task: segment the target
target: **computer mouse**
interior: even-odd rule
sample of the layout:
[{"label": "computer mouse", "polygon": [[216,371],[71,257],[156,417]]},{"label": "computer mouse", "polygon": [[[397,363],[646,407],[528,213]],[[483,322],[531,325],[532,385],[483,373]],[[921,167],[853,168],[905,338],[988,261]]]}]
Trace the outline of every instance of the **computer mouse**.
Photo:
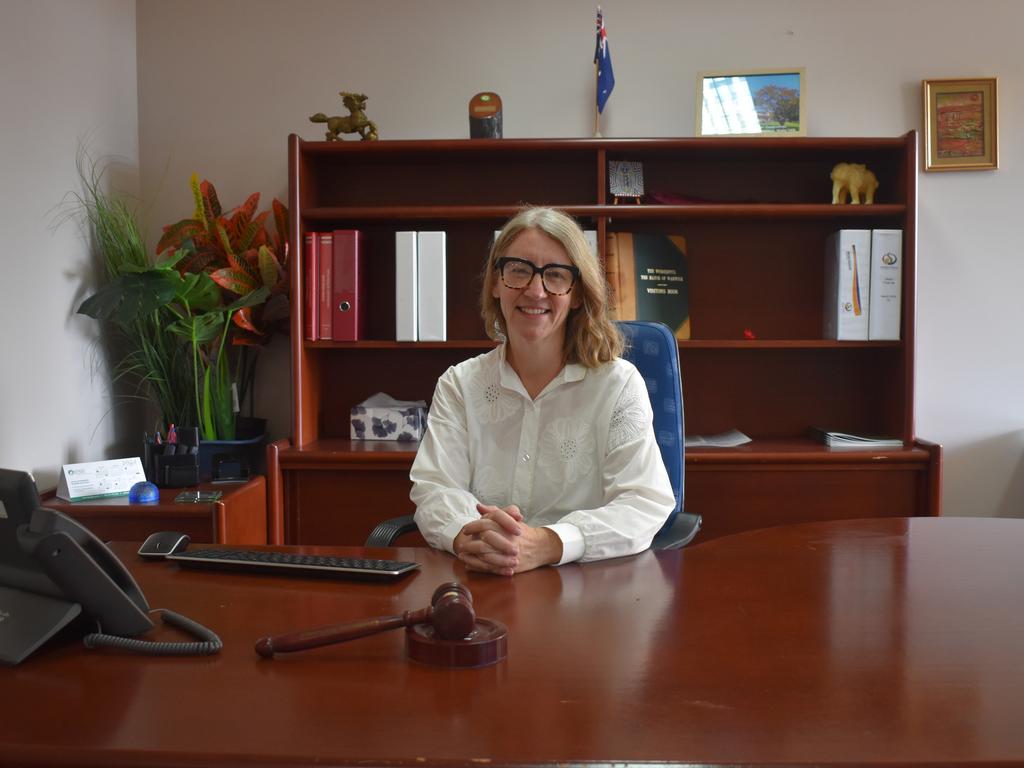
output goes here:
[{"label": "computer mouse", "polygon": [[152,533],[143,543],[138,552],[140,557],[152,559],[162,559],[168,555],[185,550],[190,542],[190,537],[186,534],[170,531]]}]

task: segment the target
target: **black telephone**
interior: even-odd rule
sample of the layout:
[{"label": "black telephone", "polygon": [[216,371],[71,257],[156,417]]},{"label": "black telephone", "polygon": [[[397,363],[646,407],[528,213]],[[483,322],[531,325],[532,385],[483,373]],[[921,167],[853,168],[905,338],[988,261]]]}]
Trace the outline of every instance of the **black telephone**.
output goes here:
[{"label": "black telephone", "polygon": [[136,581],[118,559],[98,538],[78,522],[60,512],[39,506],[38,492],[30,474],[21,471],[0,469],[0,663],[18,664],[81,613],[97,622],[103,633],[88,635],[86,645],[106,645],[154,653],[216,653],[221,643],[214,633],[176,614],[165,612],[163,618],[203,638],[206,643],[150,643],[123,637],[140,635],[155,626],[148,615],[150,608]]}]

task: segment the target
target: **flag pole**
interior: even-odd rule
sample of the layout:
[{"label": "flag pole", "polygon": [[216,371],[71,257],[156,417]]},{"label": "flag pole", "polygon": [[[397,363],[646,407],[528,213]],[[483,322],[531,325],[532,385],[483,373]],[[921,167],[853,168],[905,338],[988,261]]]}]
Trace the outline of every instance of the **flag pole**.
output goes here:
[{"label": "flag pole", "polygon": [[599,85],[598,79],[599,77],[599,62],[595,60],[595,88],[594,111],[594,138],[601,138],[600,127],[600,112],[598,106],[598,98],[597,100]]}]

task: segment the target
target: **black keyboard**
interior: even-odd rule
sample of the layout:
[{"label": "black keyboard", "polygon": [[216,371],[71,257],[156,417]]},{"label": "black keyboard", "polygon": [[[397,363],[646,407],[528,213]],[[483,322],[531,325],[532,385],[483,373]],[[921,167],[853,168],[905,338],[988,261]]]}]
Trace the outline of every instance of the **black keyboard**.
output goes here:
[{"label": "black keyboard", "polygon": [[302,554],[222,548],[206,548],[183,551],[167,555],[166,559],[178,562],[187,566],[268,572],[284,575],[312,575],[372,579],[384,579],[398,577],[419,567],[418,563],[402,561]]}]

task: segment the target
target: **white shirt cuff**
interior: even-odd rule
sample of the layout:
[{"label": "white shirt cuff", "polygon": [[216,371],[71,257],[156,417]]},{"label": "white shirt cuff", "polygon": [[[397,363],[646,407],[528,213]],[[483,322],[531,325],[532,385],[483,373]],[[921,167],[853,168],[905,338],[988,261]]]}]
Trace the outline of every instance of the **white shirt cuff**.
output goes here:
[{"label": "white shirt cuff", "polygon": [[563,549],[562,558],[556,565],[561,565],[577,561],[583,556],[585,548],[583,536],[579,528],[575,525],[568,523],[555,523],[544,527],[551,529],[561,540]]},{"label": "white shirt cuff", "polygon": [[449,553],[454,555],[454,540],[468,521],[464,520],[454,520],[442,529],[442,542]]}]

